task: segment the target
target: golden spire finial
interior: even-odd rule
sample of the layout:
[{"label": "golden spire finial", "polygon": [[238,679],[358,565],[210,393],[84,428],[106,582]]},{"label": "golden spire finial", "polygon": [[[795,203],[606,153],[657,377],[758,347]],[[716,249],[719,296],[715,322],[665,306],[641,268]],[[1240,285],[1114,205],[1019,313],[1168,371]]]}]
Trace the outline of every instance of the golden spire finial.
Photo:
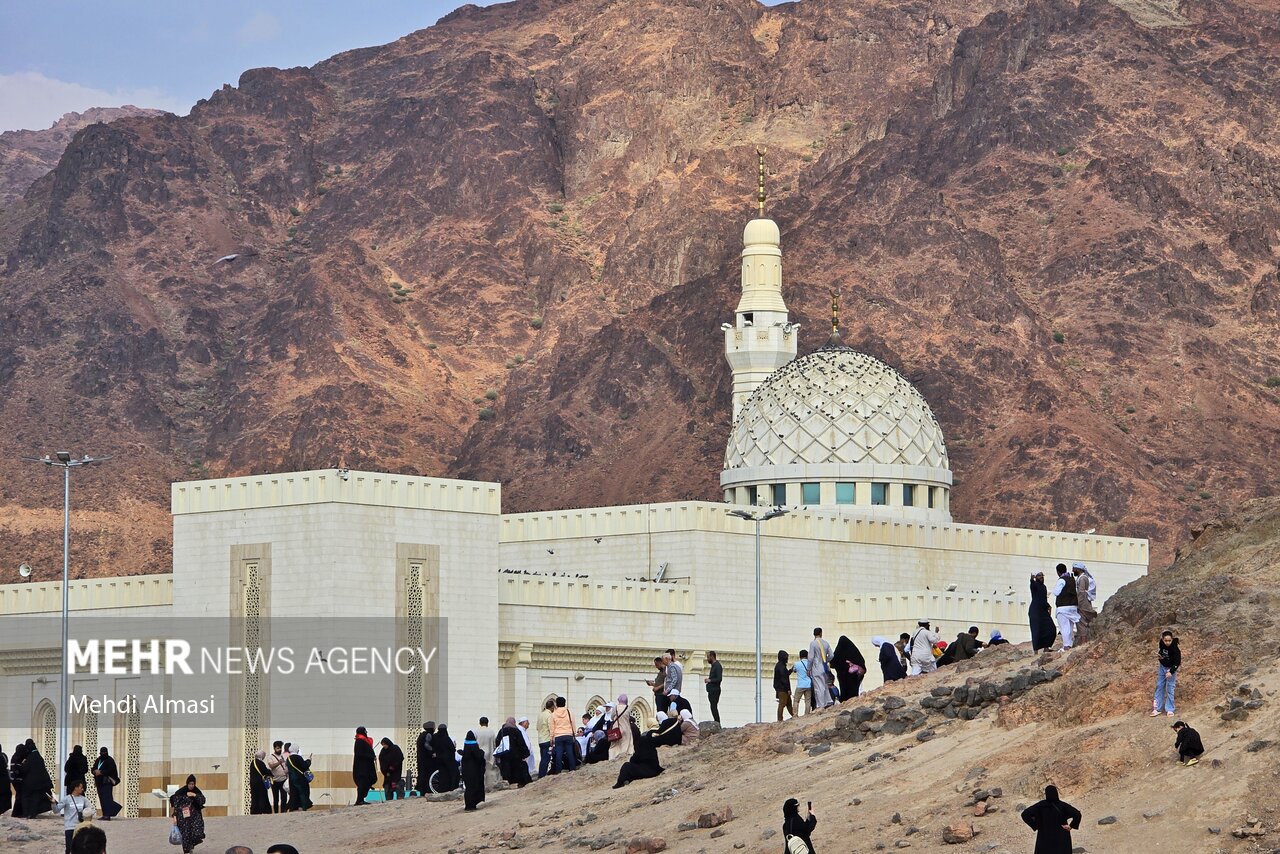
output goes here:
[{"label": "golden spire finial", "polygon": [[839,293],[837,288],[833,287],[830,289],[832,317],[831,318],[831,336],[829,342],[829,346],[841,346],[839,327]]},{"label": "golden spire finial", "polygon": [[756,151],[758,159],[758,187],[757,198],[759,218],[765,218],[765,204],[766,200],[765,185],[765,166],[764,157],[767,149],[763,147],[757,146]]}]

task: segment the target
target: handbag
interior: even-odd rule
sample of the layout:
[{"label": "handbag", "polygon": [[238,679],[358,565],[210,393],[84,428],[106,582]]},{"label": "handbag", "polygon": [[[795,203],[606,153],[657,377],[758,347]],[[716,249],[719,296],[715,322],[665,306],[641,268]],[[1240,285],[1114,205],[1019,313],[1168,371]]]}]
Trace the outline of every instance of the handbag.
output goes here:
[{"label": "handbag", "polygon": [[183,843],[182,835],[180,830],[177,825],[171,825],[169,836],[169,843],[172,845],[176,845],[181,846]]},{"label": "handbag", "polygon": [[808,844],[801,837],[794,835],[787,835],[786,840],[787,854],[811,854],[811,850]]},{"label": "handbag", "polygon": [[606,733],[607,740],[611,743],[613,743],[621,740],[622,736],[622,732],[619,726],[616,725],[609,728]]},{"label": "handbag", "polygon": [[308,783],[314,782],[314,773],[308,770],[305,774],[305,778]]}]

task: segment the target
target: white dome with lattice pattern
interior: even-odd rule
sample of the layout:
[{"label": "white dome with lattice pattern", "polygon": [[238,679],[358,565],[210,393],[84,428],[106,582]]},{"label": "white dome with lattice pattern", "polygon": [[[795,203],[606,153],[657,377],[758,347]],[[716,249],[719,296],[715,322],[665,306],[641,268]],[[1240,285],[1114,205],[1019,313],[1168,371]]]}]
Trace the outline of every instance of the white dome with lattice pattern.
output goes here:
[{"label": "white dome with lattice pattern", "polygon": [[926,400],[903,375],[876,358],[845,347],[828,347],[793,361],[773,372],[744,404],[731,429],[721,479],[728,501],[751,504],[858,504],[895,506],[942,512],[952,480],[943,434]]}]

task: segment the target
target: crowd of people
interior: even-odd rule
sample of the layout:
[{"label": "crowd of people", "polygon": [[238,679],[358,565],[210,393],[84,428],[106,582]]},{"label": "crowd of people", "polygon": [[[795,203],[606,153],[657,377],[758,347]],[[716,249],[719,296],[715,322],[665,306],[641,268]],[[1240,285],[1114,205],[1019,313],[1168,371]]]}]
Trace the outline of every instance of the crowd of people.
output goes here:
[{"label": "crowd of people", "polygon": [[[655,676],[647,681],[657,712],[656,727],[643,728],[625,693],[575,719],[564,696],[549,698],[533,723],[528,717],[509,717],[495,730],[483,716],[458,746],[444,723],[426,722],[415,743],[415,769],[407,769],[405,751],[386,736],[376,743],[363,726],[355,729],[352,773],[357,805],[366,805],[381,775],[383,800],[463,790],[464,811],[475,811],[500,780],[519,789],[547,776],[573,772],[586,764],[617,762],[616,788],[663,773],[658,749],[696,743],[701,733],[684,685],[684,669],[673,647],[654,659]],[[77,744],[64,763],[64,797],[55,797],[49,773],[34,740],[28,739],[7,759],[0,745],[0,812],[31,819],[51,810],[63,818],[67,853],[105,854],[106,835],[91,823],[95,817],[108,822],[122,810],[112,795],[121,778],[106,746],[91,763]],[[858,645],[842,634],[833,649],[819,626],[793,663],[789,651],[779,649],[773,671],[778,720],[817,711],[859,695],[868,665]],[[1061,636],[1061,651],[1088,641],[1095,616],[1096,583],[1084,563],[1056,565],[1057,582],[1050,591],[1042,571],[1031,575],[1028,618],[1033,650],[1049,651]],[[885,683],[925,674],[1009,642],[996,629],[981,641],[979,627],[971,626],[948,644],[928,619],[920,619],[913,632],[902,632],[896,640],[872,637]],[[251,815],[310,810],[311,760],[296,743],[279,741],[255,754],[248,780]],[[1037,850],[1059,850],[1081,817],[1050,785],[1043,800],[1022,812],[1022,819],[1037,832]],[[205,797],[192,774],[170,798],[173,842],[188,854],[204,841]],[[1157,643],[1157,674],[1152,716],[1175,715],[1174,696],[1182,656],[1177,637],[1165,630]],[[811,803],[804,818],[795,798],[783,806],[783,832],[788,851],[814,852],[811,836],[816,825]],[[1179,766],[1194,766],[1205,751],[1200,735],[1182,720],[1173,724]],[[704,683],[711,719],[718,723],[724,668],[712,650]],[[85,795],[91,780],[97,792],[97,805]],[[276,845],[269,852],[297,853],[290,845]]]}]

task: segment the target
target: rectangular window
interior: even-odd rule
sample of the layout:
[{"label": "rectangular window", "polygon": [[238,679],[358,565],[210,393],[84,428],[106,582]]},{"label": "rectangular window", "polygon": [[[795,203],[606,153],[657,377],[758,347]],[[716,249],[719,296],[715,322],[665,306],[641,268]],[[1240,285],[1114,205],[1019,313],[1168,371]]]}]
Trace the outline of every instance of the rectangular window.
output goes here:
[{"label": "rectangular window", "polygon": [[807,505],[817,505],[821,503],[821,492],[819,483],[802,483],[802,493],[803,503]]},{"label": "rectangular window", "polygon": [[903,505],[909,507],[915,507],[915,501],[916,485],[912,484],[903,484]]},{"label": "rectangular window", "polygon": [[872,483],[871,496],[871,501],[872,505],[888,505],[888,483]]},{"label": "rectangular window", "polygon": [[747,487],[748,504],[754,507],[757,503],[757,488],[755,485]]},{"label": "rectangular window", "polygon": [[837,504],[848,504],[850,505],[855,503],[855,484],[851,483],[836,483],[836,500]]},{"label": "rectangular window", "polygon": [[927,488],[928,498],[928,508],[933,509],[935,506],[935,499],[936,487],[931,487]]},{"label": "rectangular window", "polygon": [[772,502],[774,506],[785,506],[787,503],[786,493],[787,489],[786,484],[772,484]]}]

